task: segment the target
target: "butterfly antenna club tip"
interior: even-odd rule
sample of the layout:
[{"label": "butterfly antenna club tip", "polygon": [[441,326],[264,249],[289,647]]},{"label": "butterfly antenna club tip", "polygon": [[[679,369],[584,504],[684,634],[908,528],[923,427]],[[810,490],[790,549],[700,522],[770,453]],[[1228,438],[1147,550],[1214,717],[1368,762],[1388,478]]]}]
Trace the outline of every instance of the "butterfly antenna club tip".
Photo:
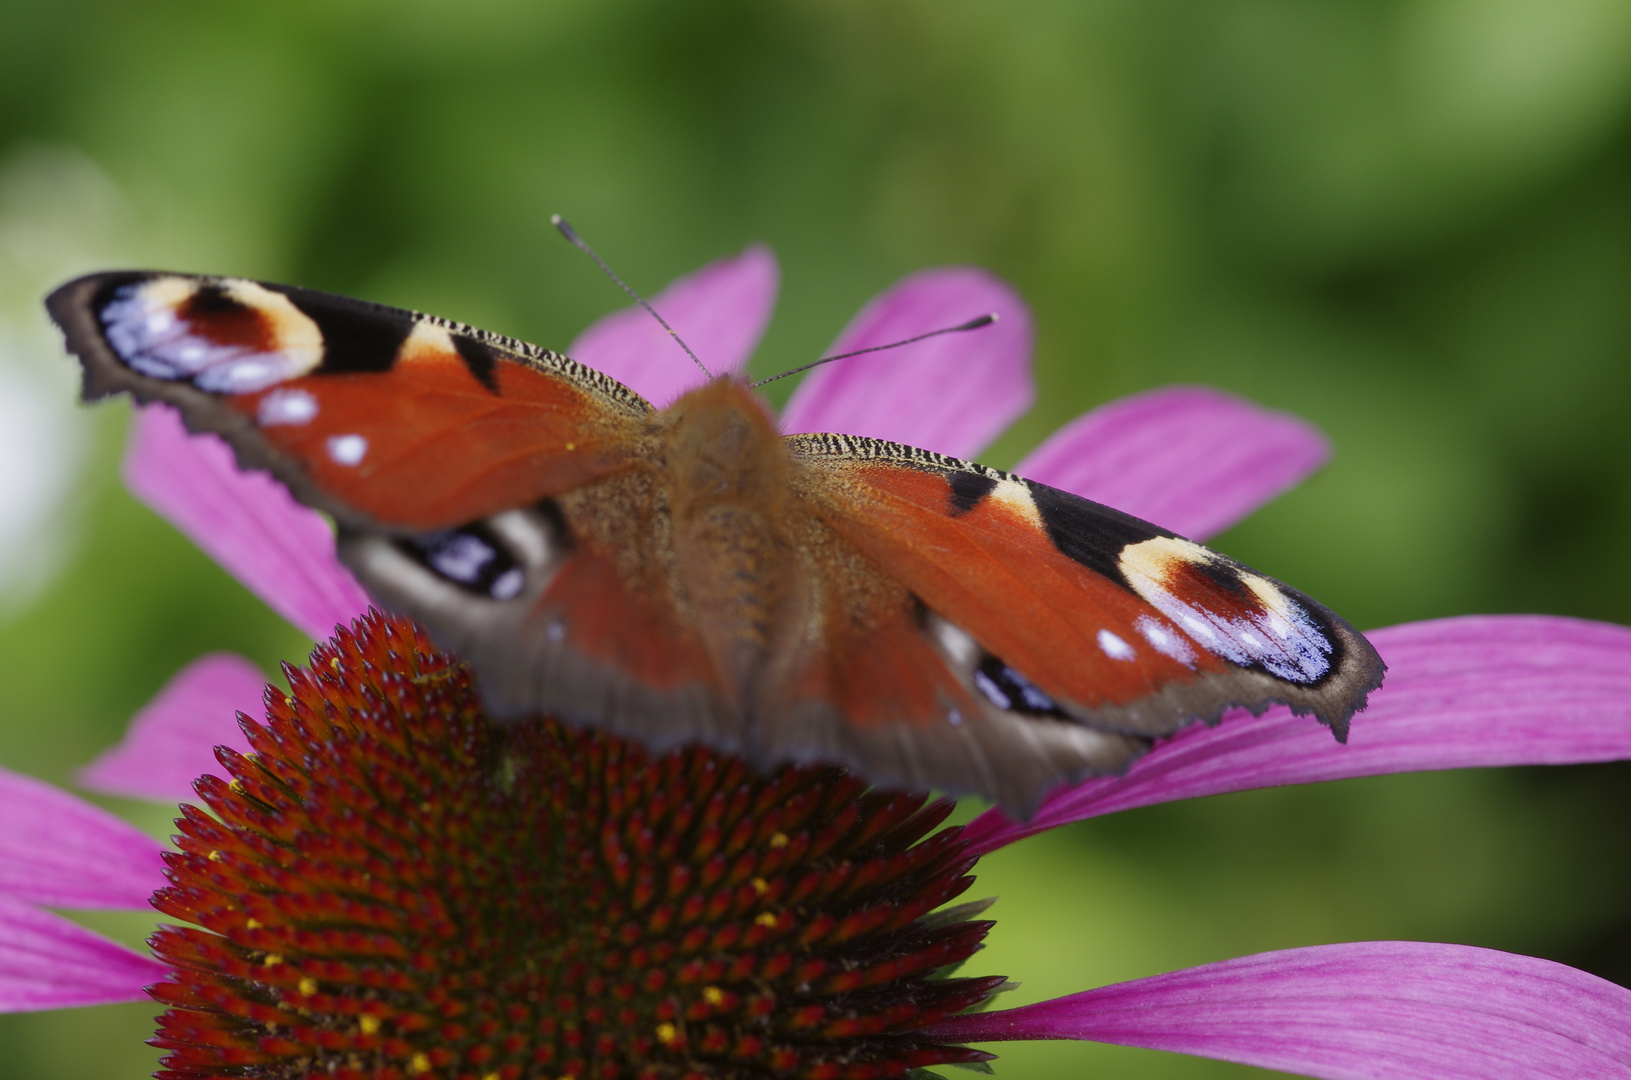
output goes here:
[{"label": "butterfly antenna club tip", "polygon": [[643,309],[654,318],[704,374],[712,379],[712,373],[670,325],[637,293],[581,238],[573,227],[559,213],[551,214],[551,223],[567,241],[590,257],[605,274],[609,277]]}]

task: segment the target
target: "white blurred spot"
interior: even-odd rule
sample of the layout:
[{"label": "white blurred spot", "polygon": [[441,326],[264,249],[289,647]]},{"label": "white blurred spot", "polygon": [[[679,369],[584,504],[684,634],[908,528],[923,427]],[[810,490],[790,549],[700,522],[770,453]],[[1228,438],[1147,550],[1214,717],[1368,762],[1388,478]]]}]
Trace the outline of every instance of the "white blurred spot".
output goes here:
[{"label": "white blurred spot", "polygon": [[[459,533],[439,546],[429,556],[430,565],[445,577],[467,584],[475,583],[484,569],[497,555],[493,548],[478,537],[467,533]],[[349,465],[355,462],[341,462]]]},{"label": "white blurred spot", "polygon": [[46,583],[68,545],[62,535],[67,524],[60,517],[69,490],[82,464],[85,438],[84,419],[72,410],[73,396],[48,380],[30,378],[13,349],[0,345],[0,599],[8,608],[22,603]]},{"label": "white blurred spot", "polygon": [[86,457],[92,417],[77,405],[78,367],[64,357],[60,336],[41,312],[41,299],[53,288],[78,274],[132,261],[123,235],[124,205],[117,189],[91,161],[71,148],[26,143],[12,148],[0,162],[0,614],[18,609],[46,588],[60,565],[73,555],[77,502],[69,496]]},{"label": "white blurred spot", "polygon": [[1136,650],[1124,640],[1107,629],[1101,629],[1096,636],[1100,648],[1110,658],[1122,661],[1132,661],[1136,656]]},{"label": "white blurred spot", "polygon": [[357,466],[364,458],[368,449],[368,442],[364,436],[356,434],[329,436],[326,445],[328,455],[335,463],[346,466]]},{"label": "white blurred spot", "polygon": [[520,594],[525,583],[525,575],[521,569],[512,567],[495,579],[490,588],[490,593],[493,598],[499,600],[509,600]]},{"label": "white blurred spot", "polygon": [[1187,666],[1193,667],[1195,659],[1194,652],[1183,638],[1165,626],[1157,619],[1147,615],[1141,615],[1135,621],[1135,628],[1157,651]]},{"label": "white blurred spot", "polygon": [[262,397],[257,410],[257,420],[261,426],[298,425],[309,423],[318,413],[318,401],[308,392],[299,388],[274,390]]}]

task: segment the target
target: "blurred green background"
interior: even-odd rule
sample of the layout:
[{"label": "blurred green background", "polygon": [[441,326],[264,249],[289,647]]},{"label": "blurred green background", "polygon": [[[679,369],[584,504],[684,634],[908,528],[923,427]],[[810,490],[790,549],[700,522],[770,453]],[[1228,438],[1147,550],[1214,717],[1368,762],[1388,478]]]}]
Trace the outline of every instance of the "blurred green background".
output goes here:
[{"label": "blurred green background", "polygon": [[[1470,612],[1553,612],[1631,623],[1631,355],[1631,4],[1623,0],[779,0],[764,2],[336,0],[250,5],[133,1],[0,2],[0,611],[0,762],[64,784],[179,665],[204,651],[231,647],[272,666],[309,645],[120,489],[115,471],[127,407],[73,410],[74,377],[37,307],[44,290],[73,272],[110,265],[145,265],[278,279],[431,311],[557,347],[621,301],[612,287],[549,230],[549,213],[564,211],[636,287],[648,290],[755,239],[771,243],[783,265],[782,302],[753,369],[764,375],[815,357],[859,304],[903,274],[933,264],[976,262],[1016,283],[1037,313],[1039,405],[983,457],[1007,466],[1067,418],[1118,395],[1175,381],[1208,382],[1312,419],[1335,440],[1330,468],[1217,541],[1221,548],[1322,598],[1362,627]],[[984,862],[977,890],[1003,896],[982,968],[1023,982],[1012,1003],[1268,948],[1370,938],[1450,940],[1549,956],[1631,984],[1630,770],[1606,766],[1421,775],[1245,794],[1135,812],[1037,838]],[[147,1074],[151,1006],[0,1018],[0,1077],[91,1080]],[[1253,1069],[1096,1045],[1004,1046],[999,1076],[1244,1077]],[[162,835],[167,813],[113,803]],[[87,918],[136,941],[141,919]]]}]

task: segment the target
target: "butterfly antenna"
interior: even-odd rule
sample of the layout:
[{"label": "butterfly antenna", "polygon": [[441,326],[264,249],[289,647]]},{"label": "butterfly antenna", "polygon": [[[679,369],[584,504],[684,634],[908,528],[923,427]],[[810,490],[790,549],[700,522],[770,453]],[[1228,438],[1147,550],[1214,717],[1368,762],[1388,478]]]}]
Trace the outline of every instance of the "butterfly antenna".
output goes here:
[{"label": "butterfly antenna", "polygon": [[956,326],[942,328],[890,343],[856,350],[822,358],[815,361],[758,381],[750,385],[755,388],[827,363],[868,353],[892,349],[936,336],[973,330],[999,322],[999,314],[992,312]]},{"label": "butterfly antenna", "polygon": [[614,272],[600,256],[584,241],[560,214],[552,214],[551,223],[569,242],[589,256],[607,275],[659,323],[709,379],[713,377],[711,372],[669,324],[642,298]]}]

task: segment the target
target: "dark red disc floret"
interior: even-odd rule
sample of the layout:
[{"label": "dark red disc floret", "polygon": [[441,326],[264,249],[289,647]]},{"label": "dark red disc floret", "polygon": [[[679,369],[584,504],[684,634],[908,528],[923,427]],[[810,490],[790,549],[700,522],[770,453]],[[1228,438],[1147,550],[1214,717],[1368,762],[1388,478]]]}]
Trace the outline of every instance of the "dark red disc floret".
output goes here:
[{"label": "dark red disc floret", "polygon": [[187,925],[160,928],[151,946],[176,972],[149,992],[166,1007],[154,1043],[167,1051],[159,1077],[519,1080],[693,1080],[760,1077],[872,1080],[940,1064],[980,1062],[990,1055],[919,1035],[926,1026],[985,1001],[1004,980],[947,975],[978,948],[991,923],[973,919],[982,904],[937,912],[973,882],[958,828],[936,830],[951,808],[921,795],[875,792],[836,768],[787,767],[763,777],[732,757],[691,747],[655,757],[633,743],[542,719],[504,726],[487,720],[465,667],[430,644],[410,622],[372,615],[314,652],[309,668],[286,668],[291,695],[272,693],[265,724],[239,717],[254,752],[217,751],[231,783],[207,776],[195,785],[204,808],[185,807],[156,908]]}]

